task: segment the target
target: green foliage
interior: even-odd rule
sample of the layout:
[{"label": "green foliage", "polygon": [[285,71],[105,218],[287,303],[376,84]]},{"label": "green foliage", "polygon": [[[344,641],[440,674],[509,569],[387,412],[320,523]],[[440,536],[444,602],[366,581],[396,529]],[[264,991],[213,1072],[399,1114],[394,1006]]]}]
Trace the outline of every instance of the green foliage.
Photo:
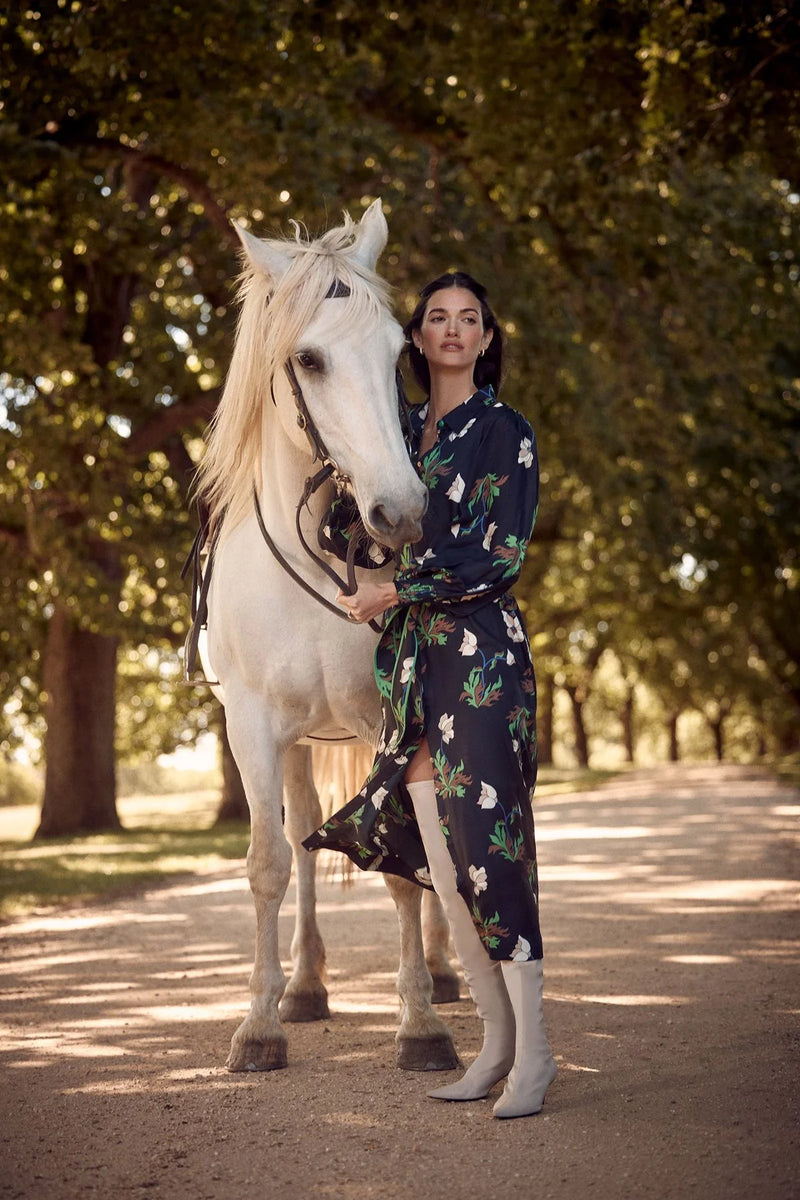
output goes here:
[{"label": "green foliage", "polygon": [[118,792],[121,797],[179,795],[201,791],[213,791],[220,786],[220,773],[216,770],[176,769],[149,760],[134,764],[122,764],[117,767]]},{"label": "green foliage", "polygon": [[19,762],[5,760],[0,756],[0,807],[5,807],[35,804],[39,803],[41,796],[41,780],[39,774],[31,767]]},{"label": "green foliage", "polygon": [[194,5],[49,2],[43,6],[8,5],[0,17],[0,74],[2,399],[0,695],[5,753],[27,732],[41,734],[42,644],[53,602],[67,603],[77,623],[121,639],[119,748],[131,759],[154,756],[214,722],[206,697],[173,686],[188,616],[178,569],[192,539],[186,496],[203,426],[213,411],[231,348],[236,260],[228,216],[248,216],[261,231],[282,228],[290,214],[314,230],[382,195],[392,231],[384,262],[403,315],[422,282],[456,265],[489,282],[509,348],[504,396],[535,421],[543,467],[539,531],[521,586],[538,667],[566,686],[587,688],[604,649],[613,648],[629,680],[648,679],[668,706],[714,706],[733,692],[757,714],[770,704],[795,715],[800,701],[798,342],[798,18],[790,6],[564,3],[510,0],[445,12],[433,5],[205,0]]},{"label": "green foliage", "polygon": [[18,915],[31,909],[70,902],[84,903],[101,898],[123,895],[162,882],[178,873],[220,868],[228,861],[244,859],[249,839],[249,826],[243,823],[205,830],[141,828],[116,834],[53,840],[44,845],[39,843],[23,846],[16,843],[0,842],[0,918]]}]

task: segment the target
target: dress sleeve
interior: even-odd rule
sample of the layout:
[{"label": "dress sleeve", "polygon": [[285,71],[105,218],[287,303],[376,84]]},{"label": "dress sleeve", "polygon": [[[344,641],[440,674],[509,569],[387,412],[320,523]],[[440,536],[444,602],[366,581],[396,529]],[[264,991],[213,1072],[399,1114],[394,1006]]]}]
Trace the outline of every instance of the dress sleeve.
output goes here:
[{"label": "dress sleeve", "polygon": [[394,579],[401,604],[436,600],[449,604],[512,584],[518,577],[532,532],[538,505],[538,459],[533,431],[522,416],[506,408],[503,419],[491,420],[476,454],[477,467],[472,480],[464,481],[459,474],[447,494],[458,501],[458,519],[415,559],[413,546],[406,552]]},{"label": "dress sleeve", "polygon": [[348,493],[344,492],[336,497],[320,525],[318,533],[318,543],[323,550],[333,554],[343,562],[347,560],[348,550],[352,539],[357,539],[357,547],[354,560],[356,566],[369,569],[381,567],[391,561],[393,556],[391,551],[372,540],[364,527],[355,499]]}]

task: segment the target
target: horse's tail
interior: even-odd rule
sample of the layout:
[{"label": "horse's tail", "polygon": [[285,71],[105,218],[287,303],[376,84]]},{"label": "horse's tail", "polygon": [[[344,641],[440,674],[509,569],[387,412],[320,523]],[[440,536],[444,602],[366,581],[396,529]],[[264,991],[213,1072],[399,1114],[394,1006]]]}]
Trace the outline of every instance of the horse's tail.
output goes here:
[{"label": "horse's tail", "polygon": [[[358,793],[372,765],[375,749],[361,742],[347,744],[334,743],[314,744],[312,754],[314,778],[323,811],[323,820],[326,820]],[[339,853],[325,852],[325,873],[328,878],[340,878],[344,884],[352,883],[354,867],[348,856]]]}]

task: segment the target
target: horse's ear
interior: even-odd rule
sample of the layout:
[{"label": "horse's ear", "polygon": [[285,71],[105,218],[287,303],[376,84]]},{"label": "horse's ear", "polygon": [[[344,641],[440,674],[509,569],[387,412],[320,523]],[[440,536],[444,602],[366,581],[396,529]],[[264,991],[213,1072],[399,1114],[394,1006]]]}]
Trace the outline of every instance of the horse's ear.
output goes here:
[{"label": "horse's ear", "polygon": [[361,265],[374,271],[378,259],[386,244],[388,237],[388,226],[382,208],[381,200],[377,199],[368,208],[361,219],[356,236],[352,256]]},{"label": "horse's ear", "polygon": [[267,275],[276,284],[283,276],[291,264],[291,258],[282,251],[275,242],[263,240],[251,234],[242,226],[233,221],[234,228],[241,241],[246,256],[252,266]]}]

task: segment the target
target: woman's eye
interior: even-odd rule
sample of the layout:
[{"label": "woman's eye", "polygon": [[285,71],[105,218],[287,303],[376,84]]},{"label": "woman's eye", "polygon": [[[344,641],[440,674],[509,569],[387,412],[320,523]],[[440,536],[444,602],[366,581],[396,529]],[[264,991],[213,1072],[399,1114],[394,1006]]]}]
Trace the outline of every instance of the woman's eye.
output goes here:
[{"label": "woman's eye", "polygon": [[315,354],[311,352],[301,351],[296,356],[296,361],[301,368],[307,371],[320,371],[324,368],[321,359]]}]

